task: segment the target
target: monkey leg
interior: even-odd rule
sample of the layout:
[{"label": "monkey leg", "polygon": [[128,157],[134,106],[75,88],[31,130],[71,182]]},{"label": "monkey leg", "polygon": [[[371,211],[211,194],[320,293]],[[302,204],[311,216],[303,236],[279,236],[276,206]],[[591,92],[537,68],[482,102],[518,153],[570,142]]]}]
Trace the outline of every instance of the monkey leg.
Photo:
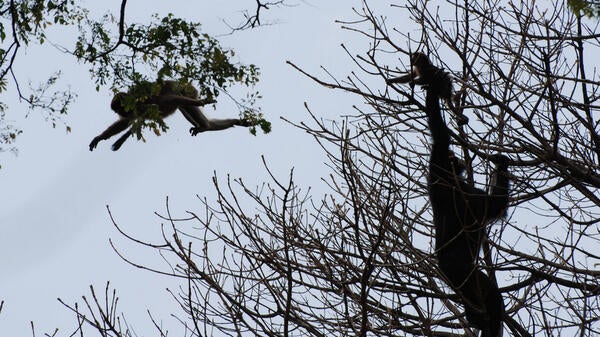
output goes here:
[{"label": "monkey leg", "polygon": [[111,146],[112,151],[116,151],[120,149],[120,148],[123,144],[132,134],[132,130],[130,129],[122,135],[114,144],[113,142],[112,148]]},{"label": "monkey leg", "polygon": [[470,254],[462,254],[465,252],[451,252],[450,249],[443,249],[446,251],[438,254],[439,264],[440,268],[450,283],[463,298],[462,303],[464,305],[466,317],[470,325],[481,331],[481,337],[496,337],[501,336],[502,327],[502,323],[504,316],[504,303],[500,292],[496,284],[484,273],[477,268],[472,260],[463,261]]},{"label": "monkey leg", "polygon": [[201,132],[210,131],[217,131],[226,129],[235,126],[252,126],[249,122],[243,120],[237,119],[213,119],[208,121],[207,125],[192,127],[189,132],[194,136]]},{"label": "monkey leg", "polygon": [[89,150],[92,151],[96,148],[98,143],[103,140],[106,140],[115,135],[125,130],[130,124],[130,120],[125,118],[121,118],[112,124],[103,132],[92,140],[89,145]]},{"label": "monkey leg", "polygon": [[502,324],[505,312],[504,303],[500,292],[495,283],[485,274],[479,270],[475,270],[466,285],[470,286],[477,291],[468,290],[465,288],[461,290],[461,294],[470,302],[472,298],[476,299],[483,307],[483,312],[465,303],[465,311],[468,322],[481,331],[481,337],[496,337],[501,336]]},{"label": "monkey leg", "polygon": [[184,96],[171,94],[172,95],[161,95],[155,96],[148,100],[148,103],[161,105],[184,106],[203,106],[209,104],[216,103],[216,100],[210,98],[204,99],[200,99],[192,98]]}]

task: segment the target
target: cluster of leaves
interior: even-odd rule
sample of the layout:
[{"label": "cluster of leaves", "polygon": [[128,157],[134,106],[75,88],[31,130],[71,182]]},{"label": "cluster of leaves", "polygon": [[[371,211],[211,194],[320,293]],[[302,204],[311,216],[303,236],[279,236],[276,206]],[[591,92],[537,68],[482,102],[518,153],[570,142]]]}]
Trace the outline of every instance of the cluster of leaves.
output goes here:
[{"label": "cluster of leaves", "polygon": [[[170,78],[197,85],[200,98],[215,99],[233,85],[253,86],[259,81],[259,71],[256,66],[234,63],[230,60],[235,56],[233,51],[222,48],[214,38],[201,32],[201,24],[182,20],[170,14],[162,18],[156,15],[150,24],[133,24],[126,26],[122,20],[119,24],[119,33],[115,34],[106,28],[109,22],[116,22],[114,17],[106,15],[98,22],[87,20],[80,28],[81,34],[76,44],[74,55],[80,60],[91,64],[91,76],[96,81],[97,89],[104,85],[110,85],[114,91],[126,87],[142,90],[140,98],[156,89],[148,88],[149,83]],[[255,121],[267,133],[270,125],[254,105],[256,100],[252,99],[240,105],[240,117]],[[156,130],[158,125],[163,131],[166,127],[158,115],[145,117],[150,120],[140,120],[136,122],[140,127],[136,133],[141,139],[141,130],[146,127]],[[158,74],[155,80],[143,74]],[[250,97],[260,97],[257,91]]]},{"label": "cluster of leaves", "polygon": [[[0,102],[0,144],[2,144],[0,147],[0,152],[3,152],[9,150],[15,151],[14,148],[5,148],[6,145],[10,146],[16,138],[22,131],[15,129],[13,125],[6,123],[5,118],[5,111],[7,107],[4,103]],[[6,79],[0,79],[0,93],[3,93],[6,89],[7,82]]]},{"label": "cluster of leaves", "polygon": [[[22,131],[16,128],[12,125],[8,123],[0,123],[0,144],[3,144],[3,146],[0,146],[0,152],[9,151],[17,151],[12,145],[18,135],[22,133]],[[0,121],[5,122],[5,112],[7,107],[5,104],[0,102]],[[3,91],[1,83],[0,84],[0,92]],[[7,149],[4,145],[8,146]],[[0,164],[0,168],[2,167]]]},{"label": "cluster of leaves", "polygon": [[[74,93],[69,90],[65,91],[61,91],[51,92],[51,89],[61,76],[61,72],[59,71],[49,77],[46,81],[35,88],[30,86],[31,93],[26,97],[21,98],[29,105],[28,113],[36,109],[44,112],[44,118],[48,121],[50,121],[53,127],[56,127],[58,121],[62,121],[60,117],[62,115],[66,115],[68,111],[68,108],[76,97]],[[67,124],[66,131],[70,133],[71,129]]]},{"label": "cluster of leaves", "polygon": [[591,17],[596,17],[600,16],[600,1],[575,0],[566,0],[569,7],[574,13],[579,14],[581,13],[586,16]]},{"label": "cluster of leaves", "polygon": [[[28,44],[34,40],[43,44],[46,39],[46,28],[52,24],[69,25],[82,20],[84,12],[76,5],[74,0],[63,1],[49,0],[22,0],[20,1],[1,2],[0,13],[3,19],[7,20],[11,23],[10,28],[14,37],[16,42],[20,44]],[[6,27],[4,23],[0,23],[0,38],[4,41],[7,35]]]},{"label": "cluster of leaves", "polygon": [[[65,113],[74,96],[69,90],[51,92],[51,86],[55,84],[59,73],[53,75],[30,94],[23,93],[17,81],[18,77],[14,71],[13,66],[18,56],[19,49],[34,43],[43,44],[47,38],[47,28],[53,25],[70,25],[80,22],[86,13],[75,4],[75,0],[23,0],[19,1],[0,1],[0,92],[5,91],[8,83],[8,76],[12,77],[16,84],[18,95],[21,99],[29,104],[29,110],[35,109],[48,111],[47,118],[52,120],[55,127],[60,115]],[[20,131],[6,121],[4,112],[0,116],[0,151],[7,150],[1,146],[12,144]],[[0,103],[3,107],[2,113],[6,107],[4,103]]]},{"label": "cluster of leaves", "polygon": [[247,97],[239,106],[243,109],[242,115],[242,119],[248,122],[251,126],[249,130],[252,135],[256,135],[256,128],[258,125],[265,134],[271,132],[271,123],[265,119],[263,115],[260,111],[260,109],[246,108],[255,106],[257,100],[263,97],[256,93],[250,93]]}]

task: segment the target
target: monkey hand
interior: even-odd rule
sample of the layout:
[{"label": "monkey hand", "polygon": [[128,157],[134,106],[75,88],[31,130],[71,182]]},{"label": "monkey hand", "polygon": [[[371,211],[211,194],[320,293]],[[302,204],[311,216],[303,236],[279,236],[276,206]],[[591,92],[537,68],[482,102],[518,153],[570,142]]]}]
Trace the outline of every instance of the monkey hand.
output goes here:
[{"label": "monkey hand", "polygon": [[96,137],[90,142],[89,146],[89,150],[92,151],[96,148],[100,140],[98,137]]}]

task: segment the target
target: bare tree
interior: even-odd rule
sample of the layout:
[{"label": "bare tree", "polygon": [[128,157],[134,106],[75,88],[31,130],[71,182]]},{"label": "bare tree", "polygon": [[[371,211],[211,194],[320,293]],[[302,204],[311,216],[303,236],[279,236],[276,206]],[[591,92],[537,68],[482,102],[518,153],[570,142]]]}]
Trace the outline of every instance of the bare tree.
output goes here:
[{"label": "bare tree", "polygon": [[[594,32],[597,21],[575,17],[561,0],[550,3],[481,1],[447,2],[438,6],[427,1],[411,0],[407,5],[386,7],[384,18],[366,3],[356,11],[361,19],[341,24],[370,40],[365,53],[347,52],[358,70],[342,80],[320,77],[293,65],[321,85],[360,96],[365,104],[355,108],[353,116],[328,124],[306,106],[313,121],[294,125],[312,134],[328,156],[332,174],[323,180],[332,192],[320,199],[311,196],[295,183],[292,174],[286,178],[271,176],[270,182],[256,190],[236,180],[214,181],[219,196],[217,205],[204,204],[205,214],[190,212],[188,216],[165,215],[164,243],[152,244],[133,240],[168,258],[169,267],[153,271],[184,279],[179,293],[173,293],[183,312],[177,316],[190,336],[206,336],[215,328],[225,335],[248,336],[426,336],[477,335],[467,324],[459,296],[446,283],[438,269],[433,248],[434,231],[426,184],[429,138],[423,107],[423,92],[407,85],[386,86],[386,79],[410,68],[408,53],[418,50],[428,54],[434,64],[444,67],[455,78],[455,107],[470,120],[466,125],[455,125],[452,112],[445,115],[453,133],[454,151],[466,160],[468,182],[482,186],[491,169],[486,158],[499,151],[510,158],[511,185],[509,218],[490,226],[479,265],[498,283],[506,305],[505,334],[517,336],[594,336],[600,334],[600,233],[597,226],[600,221],[600,124],[597,105],[600,80],[594,69],[600,36]],[[70,305],[81,320],[89,320],[89,312]],[[90,312],[110,320],[111,316],[97,314],[107,309],[90,307]],[[395,26],[409,15],[413,25]]]}]

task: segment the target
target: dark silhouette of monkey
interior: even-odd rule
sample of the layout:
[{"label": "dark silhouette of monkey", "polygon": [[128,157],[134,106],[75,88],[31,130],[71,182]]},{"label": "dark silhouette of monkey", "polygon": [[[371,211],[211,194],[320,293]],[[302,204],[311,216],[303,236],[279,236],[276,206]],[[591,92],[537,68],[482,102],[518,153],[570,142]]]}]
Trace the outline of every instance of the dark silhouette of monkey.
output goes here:
[{"label": "dark silhouette of monkey", "polygon": [[477,269],[477,260],[487,224],[504,216],[508,205],[508,159],[502,155],[496,155],[489,157],[496,165],[489,193],[468,184],[461,176],[466,167],[450,150],[450,132],[442,117],[439,99],[451,92],[452,83],[448,75],[444,75],[442,70],[432,65],[424,54],[418,53],[413,56],[417,78],[414,82],[423,86],[426,90],[426,99],[425,110],[432,139],[432,145],[428,177],[428,187],[436,234],[436,252],[440,269],[449,282],[461,296],[468,322],[481,331],[481,337],[497,337],[502,335],[502,322],[504,315],[504,305],[502,297],[496,284],[484,273]]},{"label": "dark silhouette of monkey", "polygon": [[438,96],[443,99],[446,104],[455,115],[458,124],[463,125],[468,123],[468,118],[457,111],[452,99],[452,82],[448,73],[444,71],[444,70],[433,65],[425,54],[420,52],[411,53],[411,70],[405,75],[387,80],[387,84],[402,83],[409,83],[412,87],[416,84],[425,87],[432,83],[436,83],[436,91]]},{"label": "dark silhouette of monkey", "polygon": [[[212,99],[198,99],[198,91],[191,83],[169,80],[155,82],[160,85],[159,94],[148,95],[148,89],[140,89],[141,86],[133,86],[127,93],[119,92],[113,97],[110,108],[119,115],[119,119],[108,127],[104,132],[94,138],[88,146],[91,152],[101,140],[106,140],[130,127],[136,117],[142,116],[152,106],[157,106],[161,118],[165,118],[172,114],[179,108],[183,115],[193,126],[189,132],[194,136],[201,132],[221,130],[236,126],[252,126],[249,122],[238,118],[234,119],[207,119],[199,107],[216,102]],[[112,151],[117,151],[122,145],[133,133],[131,128],[112,145]],[[146,98],[139,102],[139,95]],[[145,83],[149,89],[149,84]]]},{"label": "dark silhouette of monkey", "polygon": [[442,83],[439,88],[436,82],[427,83],[426,104],[426,111],[428,115],[428,123],[432,137],[432,148],[428,178],[428,186],[436,230],[436,249],[439,267],[450,283],[463,297],[467,319],[471,325],[481,330],[481,337],[496,337],[501,335],[504,305],[501,295],[495,283],[485,274],[477,268],[477,258],[488,223],[505,215],[508,203],[508,191],[507,158],[501,155],[497,155],[490,157],[496,164],[493,181],[489,194],[468,184],[459,176],[464,170],[455,157],[449,157],[450,136],[448,128],[442,118],[439,100],[441,90],[445,90],[447,84]]}]

